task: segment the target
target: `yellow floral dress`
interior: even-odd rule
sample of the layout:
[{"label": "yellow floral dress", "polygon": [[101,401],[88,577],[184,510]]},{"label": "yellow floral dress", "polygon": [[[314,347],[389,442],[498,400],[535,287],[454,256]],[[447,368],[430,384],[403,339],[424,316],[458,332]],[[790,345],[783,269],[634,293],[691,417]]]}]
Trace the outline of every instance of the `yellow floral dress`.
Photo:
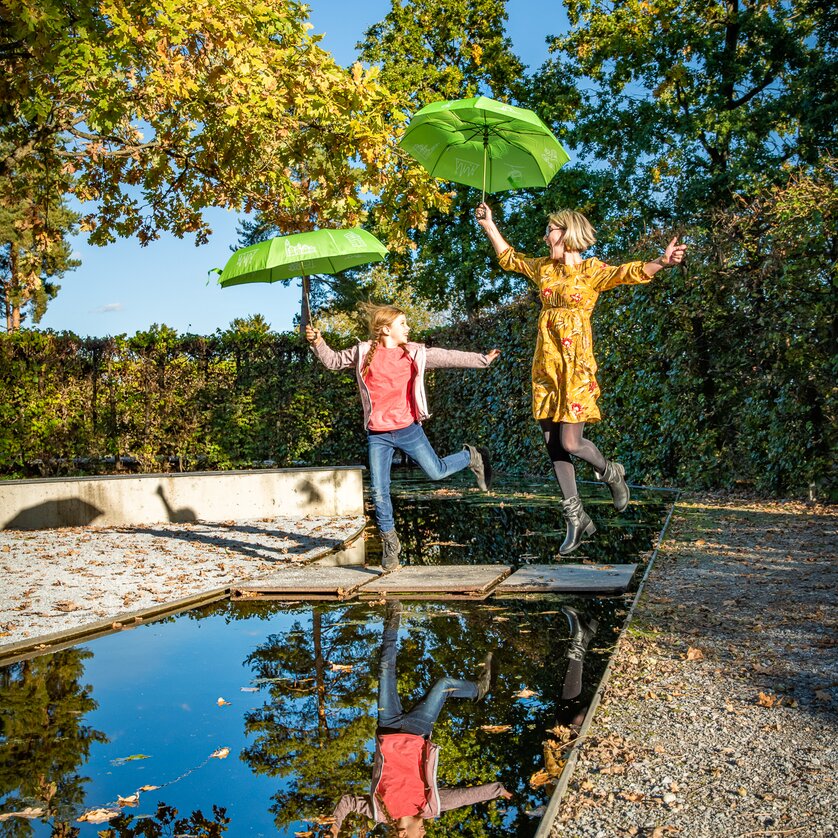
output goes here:
[{"label": "yellow floral dress", "polygon": [[550,258],[529,258],[515,251],[510,247],[498,256],[502,268],[520,273],[531,279],[539,291],[542,307],[538,323],[538,337],[532,365],[533,415],[536,420],[544,419],[572,423],[600,421],[601,415],[596,403],[600,390],[595,376],[597,369],[592,347],[591,315],[600,292],[625,284],[641,284],[650,282],[651,278],[642,270],[643,262],[633,262],[612,268],[596,258],[586,259],[576,266],[567,266]]}]

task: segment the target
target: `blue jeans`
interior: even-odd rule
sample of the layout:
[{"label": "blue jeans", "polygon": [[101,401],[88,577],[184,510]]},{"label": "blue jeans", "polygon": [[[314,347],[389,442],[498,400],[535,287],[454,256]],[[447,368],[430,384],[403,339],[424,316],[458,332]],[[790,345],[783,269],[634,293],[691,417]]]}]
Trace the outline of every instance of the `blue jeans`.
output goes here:
[{"label": "blue jeans", "polygon": [[378,527],[381,532],[389,532],[395,528],[390,490],[390,472],[395,449],[400,449],[417,463],[431,480],[441,480],[467,467],[471,461],[468,449],[441,458],[437,455],[426,436],[420,424],[415,423],[405,428],[386,432],[368,432],[368,440],[371,492]]},{"label": "blue jeans", "polygon": [[382,733],[400,731],[430,738],[435,723],[448,697],[476,699],[478,692],[476,682],[452,678],[445,676],[435,681],[431,688],[409,712],[404,712],[397,692],[396,661],[398,629],[384,629],[379,669],[378,726]]}]

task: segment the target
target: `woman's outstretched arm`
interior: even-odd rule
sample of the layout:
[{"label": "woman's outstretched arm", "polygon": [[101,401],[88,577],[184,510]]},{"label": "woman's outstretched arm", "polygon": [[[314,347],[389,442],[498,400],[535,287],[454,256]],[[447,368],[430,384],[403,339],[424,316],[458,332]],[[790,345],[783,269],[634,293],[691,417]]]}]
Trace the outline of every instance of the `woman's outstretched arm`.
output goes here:
[{"label": "woman's outstretched arm", "polygon": [[490,207],[484,201],[477,206],[475,212],[475,216],[478,224],[482,227],[498,255],[509,249],[510,245],[508,243],[500,233],[494,222]]}]

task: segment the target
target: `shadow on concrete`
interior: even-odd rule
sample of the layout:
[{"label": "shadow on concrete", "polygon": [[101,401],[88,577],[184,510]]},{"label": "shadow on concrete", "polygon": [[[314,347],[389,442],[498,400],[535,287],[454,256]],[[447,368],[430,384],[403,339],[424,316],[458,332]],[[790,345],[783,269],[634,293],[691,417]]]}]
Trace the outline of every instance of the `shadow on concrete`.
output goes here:
[{"label": "shadow on concrete", "polygon": [[[294,532],[237,524],[206,523],[201,525],[212,531],[204,531],[192,529],[180,531],[156,528],[152,526],[137,526],[116,529],[128,535],[143,533],[163,539],[171,539],[192,544],[196,543],[228,550],[240,555],[268,562],[288,562],[306,554],[315,549],[335,549],[344,543],[344,539],[302,535]],[[287,547],[241,540],[234,537],[236,533],[250,534],[264,538],[277,539],[288,539],[299,543]]]},{"label": "shadow on concrete", "polygon": [[24,530],[49,529],[63,527],[86,526],[102,515],[103,511],[94,505],[78,498],[66,498],[66,499],[46,501],[21,511],[5,525],[3,529]]},{"label": "shadow on concrete", "polygon": [[166,496],[162,486],[158,486],[156,493],[159,495],[165,507],[170,522],[177,523],[195,523],[198,519],[197,515],[193,509],[188,507],[177,509],[172,507]]}]

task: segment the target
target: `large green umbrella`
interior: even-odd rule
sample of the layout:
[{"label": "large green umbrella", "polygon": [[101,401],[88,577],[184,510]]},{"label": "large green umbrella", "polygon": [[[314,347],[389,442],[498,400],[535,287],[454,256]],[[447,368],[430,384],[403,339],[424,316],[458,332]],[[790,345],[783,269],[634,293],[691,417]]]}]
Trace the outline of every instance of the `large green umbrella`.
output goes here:
[{"label": "large green umbrella", "polygon": [[273,238],[238,250],[231,256],[223,270],[219,272],[218,283],[223,287],[255,282],[273,282],[302,277],[303,293],[301,319],[301,333],[310,321],[309,292],[309,279],[311,275],[332,274],[363,264],[382,260],[388,250],[375,236],[360,228],[346,229],[325,229]]},{"label": "large green umbrella", "polygon": [[570,157],[545,124],[534,112],[484,97],[475,97],[470,99],[437,102],[427,105],[415,114],[399,144],[429,172],[439,178],[483,189],[483,194],[524,187],[546,186]]}]

